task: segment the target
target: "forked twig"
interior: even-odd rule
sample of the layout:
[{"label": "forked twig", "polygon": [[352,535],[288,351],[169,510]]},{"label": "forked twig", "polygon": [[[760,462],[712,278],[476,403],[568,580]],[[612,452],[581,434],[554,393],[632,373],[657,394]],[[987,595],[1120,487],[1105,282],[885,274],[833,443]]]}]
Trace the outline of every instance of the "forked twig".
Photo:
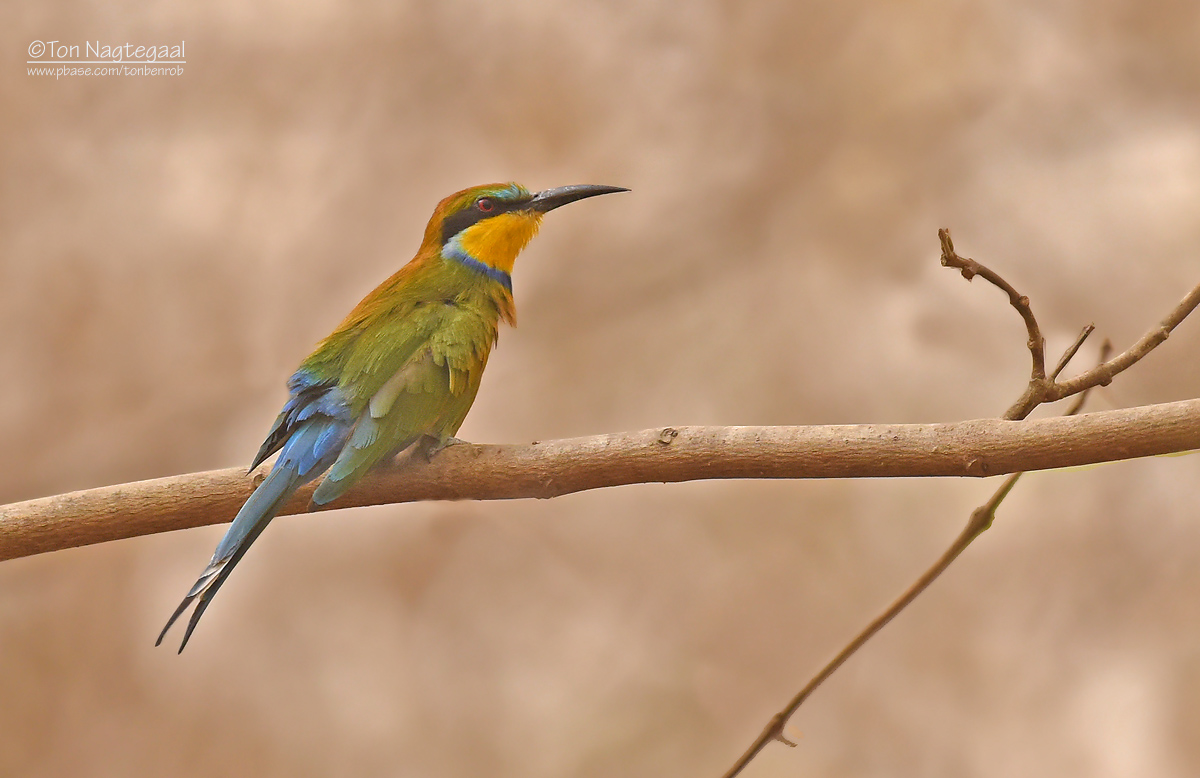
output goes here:
[{"label": "forked twig", "polygon": [[1044,340],[1030,308],[1028,298],[1021,295],[1003,279],[973,259],[960,257],[954,250],[949,230],[941,229],[939,234],[942,250],[941,262],[944,266],[958,268],[967,280],[980,275],[1008,294],[1011,303],[1021,315],[1026,325],[1033,364],[1030,382],[1020,400],[1007,410],[1003,418],[1013,420],[1023,419],[1040,404],[1061,400],[1098,385],[1107,386],[1114,376],[1134,365],[1169,337],[1170,333],[1200,304],[1200,284],[1193,288],[1167,316],[1128,349],[1115,357],[1074,378],[1061,382],[1056,381],[1062,365],[1047,378],[1044,367]]}]

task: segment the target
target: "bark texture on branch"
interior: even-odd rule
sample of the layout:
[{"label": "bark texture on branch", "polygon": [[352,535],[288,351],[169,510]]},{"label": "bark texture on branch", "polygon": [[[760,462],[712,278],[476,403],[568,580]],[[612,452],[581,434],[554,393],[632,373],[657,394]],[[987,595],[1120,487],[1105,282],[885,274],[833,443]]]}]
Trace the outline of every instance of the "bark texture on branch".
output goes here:
[{"label": "bark texture on branch", "polygon": [[[1021,421],[983,420],[924,425],[861,425],[790,427],[674,427],[516,445],[454,445],[442,451],[429,463],[405,456],[374,471],[342,499],[321,508],[326,509],[427,500],[548,498],[579,491],[627,484],[737,478],[833,478],[955,476],[979,477],[1082,465],[1200,449],[1200,399],[1074,416]],[[235,468],[169,477],[75,492],[0,507],[0,560],[95,543],[229,521],[263,475]],[[299,491],[280,515],[306,512],[314,483]]]}]

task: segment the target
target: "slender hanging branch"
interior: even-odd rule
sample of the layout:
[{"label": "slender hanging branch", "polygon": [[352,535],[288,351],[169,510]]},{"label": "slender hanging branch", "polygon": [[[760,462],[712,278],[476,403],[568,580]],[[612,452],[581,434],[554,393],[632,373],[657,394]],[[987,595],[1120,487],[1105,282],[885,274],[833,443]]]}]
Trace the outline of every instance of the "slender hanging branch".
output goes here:
[{"label": "slender hanging branch", "polygon": [[[779,741],[790,747],[798,745],[785,736],[784,729],[788,721],[817,689],[853,655],[924,592],[961,554],[974,540],[991,526],[998,508],[1024,473],[1018,472],[1007,476],[990,498],[970,515],[966,525],[947,550],[912,584],[890,605],[857,635],[798,692],[786,706],[772,717],[763,731],[722,778],[734,778],[772,741]],[[1054,372],[1059,373],[1094,329],[1093,325],[1088,325],[1074,344],[1064,354]],[[1090,388],[1080,393],[1064,415],[1069,417],[1078,414],[1087,399]],[[1102,347],[1100,361],[1104,363],[1111,351],[1111,345],[1107,340]]]}]

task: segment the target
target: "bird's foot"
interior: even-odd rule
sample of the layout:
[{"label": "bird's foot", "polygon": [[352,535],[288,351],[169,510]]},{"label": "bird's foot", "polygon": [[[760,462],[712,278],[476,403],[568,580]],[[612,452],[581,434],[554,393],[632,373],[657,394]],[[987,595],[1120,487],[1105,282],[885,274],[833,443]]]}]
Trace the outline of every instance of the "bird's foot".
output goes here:
[{"label": "bird's foot", "polygon": [[424,436],[416,445],[414,453],[424,459],[427,463],[431,461],[433,457],[446,448],[454,445],[465,444],[469,442],[453,437],[448,437],[443,439],[439,439],[431,436]]}]

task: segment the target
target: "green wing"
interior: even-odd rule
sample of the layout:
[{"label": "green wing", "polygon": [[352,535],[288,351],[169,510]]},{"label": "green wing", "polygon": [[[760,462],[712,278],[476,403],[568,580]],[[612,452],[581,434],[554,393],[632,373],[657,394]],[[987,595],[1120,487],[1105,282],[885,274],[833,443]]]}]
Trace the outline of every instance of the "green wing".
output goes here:
[{"label": "green wing", "polygon": [[469,309],[451,304],[434,303],[417,306],[402,317],[392,317],[359,334],[344,356],[341,385],[348,396],[353,397],[357,421],[347,443],[311,499],[322,505],[339,497],[380,460],[407,448],[425,435],[441,440],[455,434],[474,400],[496,332],[495,323]]}]

